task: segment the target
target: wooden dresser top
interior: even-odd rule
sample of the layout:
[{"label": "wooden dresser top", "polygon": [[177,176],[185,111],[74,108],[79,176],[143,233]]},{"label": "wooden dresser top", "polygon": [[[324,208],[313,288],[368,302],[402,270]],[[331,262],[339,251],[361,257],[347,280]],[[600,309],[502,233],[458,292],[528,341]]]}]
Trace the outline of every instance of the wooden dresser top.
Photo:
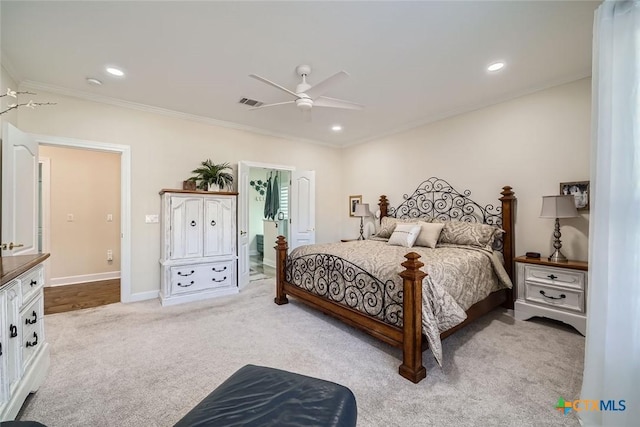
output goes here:
[{"label": "wooden dresser top", "polygon": [[40,253],[40,254],[0,257],[0,266],[1,286],[23,273],[42,262],[51,255],[47,253]]}]

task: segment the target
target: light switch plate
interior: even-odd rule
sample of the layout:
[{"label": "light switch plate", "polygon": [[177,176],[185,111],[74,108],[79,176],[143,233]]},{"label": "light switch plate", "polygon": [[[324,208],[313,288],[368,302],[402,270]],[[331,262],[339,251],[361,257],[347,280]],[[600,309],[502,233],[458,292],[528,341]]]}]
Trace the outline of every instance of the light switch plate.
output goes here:
[{"label": "light switch plate", "polygon": [[145,222],[148,223],[158,223],[159,221],[159,216],[156,214],[149,214],[145,215]]}]

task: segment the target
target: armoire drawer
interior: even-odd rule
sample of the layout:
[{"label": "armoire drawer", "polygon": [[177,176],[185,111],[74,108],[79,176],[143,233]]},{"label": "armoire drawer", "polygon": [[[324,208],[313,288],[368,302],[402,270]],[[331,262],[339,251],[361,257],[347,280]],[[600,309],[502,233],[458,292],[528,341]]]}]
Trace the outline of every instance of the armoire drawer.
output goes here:
[{"label": "armoire drawer", "polygon": [[179,294],[211,289],[235,286],[235,260],[230,260],[221,262],[207,264],[189,265],[171,267],[171,294]]}]

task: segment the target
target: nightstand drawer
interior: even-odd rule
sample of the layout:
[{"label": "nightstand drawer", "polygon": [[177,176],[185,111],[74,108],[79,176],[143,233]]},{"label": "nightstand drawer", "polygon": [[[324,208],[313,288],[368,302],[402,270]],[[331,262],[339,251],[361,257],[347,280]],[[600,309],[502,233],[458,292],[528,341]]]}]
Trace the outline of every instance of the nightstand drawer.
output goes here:
[{"label": "nightstand drawer", "polygon": [[582,291],[564,288],[549,287],[535,283],[525,282],[525,301],[565,309],[581,313],[584,313],[584,294]]},{"label": "nightstand drawer", "polygon": [[530,265],[526,265],[524,279],[527,282],[535,282],[542,285],[547,285],[584,290],[585,286],[585,277],[586,273],[582,271],[563,269],[551,267],[542,267]]}]

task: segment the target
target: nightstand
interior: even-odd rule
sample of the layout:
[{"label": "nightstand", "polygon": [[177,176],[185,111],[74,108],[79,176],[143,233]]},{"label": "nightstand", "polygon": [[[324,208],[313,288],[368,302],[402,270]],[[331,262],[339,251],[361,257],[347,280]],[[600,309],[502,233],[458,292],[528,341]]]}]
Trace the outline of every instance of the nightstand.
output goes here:
[{"label": "nightstand", "polygon": [[541,259],[521,256],[516,258],[516,279],[517,297],[514,310],[516,319],[525,320],[535,316],[547,317],[567,323],[579,331],[582,335],[586,335],[586,312],[587,280],[588,262],[570,261],[566,263],[557,263]]}]

